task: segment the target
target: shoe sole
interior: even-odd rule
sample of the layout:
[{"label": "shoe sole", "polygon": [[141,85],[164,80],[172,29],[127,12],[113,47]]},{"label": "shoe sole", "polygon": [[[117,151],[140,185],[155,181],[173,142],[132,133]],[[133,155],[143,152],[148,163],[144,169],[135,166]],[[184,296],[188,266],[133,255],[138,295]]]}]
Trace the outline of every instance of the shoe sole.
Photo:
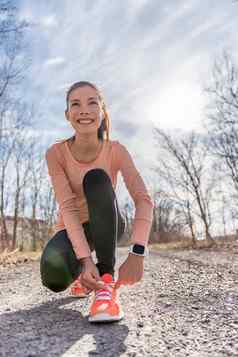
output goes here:
[{"label": "shoe sole", "polygon": [[90,295],[75,295],[71,294],[70,297],[79,298],[86,298]]},{"label": "shoe sole", "polygon": [[124,318],[124,313],[122,312],[119,314],[121,315],[113,316],[106,313],[99,313],[94,316],[89,316],[88,319],[89,322],[109,322],[118,321]]},{"label": "shoe sole", "polygon": [[85,298],[90,296],[91,292],[87,293],[83,293],[79,294],[81,293],[76,294],[70,293],[71,298],[72,297],[79,298]]}]

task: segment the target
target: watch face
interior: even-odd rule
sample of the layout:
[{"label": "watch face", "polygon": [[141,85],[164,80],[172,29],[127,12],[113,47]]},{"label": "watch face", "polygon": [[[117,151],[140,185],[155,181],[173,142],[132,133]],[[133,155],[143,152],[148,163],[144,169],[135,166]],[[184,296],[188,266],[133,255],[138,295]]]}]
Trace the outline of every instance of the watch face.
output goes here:
[{"label": "watch face", "polygon": [[145,247],[143,245],[135,244],[134,244],[133,248],[133,252],[139,254],[144,254],[145,250]]}]

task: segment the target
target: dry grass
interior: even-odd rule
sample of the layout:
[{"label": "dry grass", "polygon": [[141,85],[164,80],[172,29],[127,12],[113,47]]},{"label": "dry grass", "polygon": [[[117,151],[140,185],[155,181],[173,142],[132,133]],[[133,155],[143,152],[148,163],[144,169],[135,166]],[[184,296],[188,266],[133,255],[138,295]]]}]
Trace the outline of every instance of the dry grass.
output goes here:
[{"label": "dry grass", "polygon": [[0,265],[3,266],[8,266],[13,265],[30,262],[31,261],[35,261],[39,259],[40,257],[42,252],[41,251],[33,252],[20,252],[18,248],[13,251],[10,251],[6,248],[3,252],[0,253]]},{"label": "dry grass", "polygon": [[158,243],[150,244],[150,248],[153,250],[160,251],[174,250],[187,249],[217,249],[232,248],[232,247],[236,248],[238,244],[238,237],[236,236],[229,236],[225,237],[220,237],[216,239],[214,239],[214,245],[212,245],[209,241],[205,240],[197,240],[195,246],[193,246],[192,241],[187,239],[182,240],[178,241],[163,243]]},{"label": "dry grass", "polygon": [[153,250],[164,251],[170,250],[187,249],[192,248],[192,246],[191,241],[185,240],[183,241],[174,242],[160,243],[154,243],[149,245],[149,248]]},{"label": "dry grass", "polygon": [[[155,243],[149,244],[149,249],[157,251],[179,250],[190,249],[217,249],[233,250],[238,252],[238,236],[232,235],[225,237],[218,237],[215,240],[216,246],[210,246],[209,242],[205,240],[196,241],[196,246],[194,247],[192,243],[191,239],[182,239],[175,241],[164,243]],[[0,266],[8,266],[26,263],[33,261],[39,260],[42,254],[41,249],[36,252],[20,252],[18,248],[13,251],[6,249],[2,252],[0,252]],[[124,244],[121,246],[129,246],[130,242],[128,244]]]}]

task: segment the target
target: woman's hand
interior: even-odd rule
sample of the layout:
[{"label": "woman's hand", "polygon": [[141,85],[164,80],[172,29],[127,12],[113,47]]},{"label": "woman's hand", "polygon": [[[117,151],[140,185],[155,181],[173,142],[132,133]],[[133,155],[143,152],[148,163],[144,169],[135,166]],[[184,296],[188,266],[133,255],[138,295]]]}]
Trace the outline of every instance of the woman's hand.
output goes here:
[{"label": "woman's hand", "polygon": [[143,276],[144,268],[144,257],[129,253],[128,257],[127,258],[124,263],[120,266],[119,271],[118,277],[117,281],[115,285],[115,288],[119,288],[121,284],[122,285],[131,285],[141,280]]},{"label": "woman's hand", "polygon": [[82,285],[90,290],[97,290],[103,287],[104,283],[100,276],[98,269],[93,260],[91,257],[86,257],[88,258],[84,258],[80,259],[80,263],[82,264],[82,270],[80,278],[80,281]]}]

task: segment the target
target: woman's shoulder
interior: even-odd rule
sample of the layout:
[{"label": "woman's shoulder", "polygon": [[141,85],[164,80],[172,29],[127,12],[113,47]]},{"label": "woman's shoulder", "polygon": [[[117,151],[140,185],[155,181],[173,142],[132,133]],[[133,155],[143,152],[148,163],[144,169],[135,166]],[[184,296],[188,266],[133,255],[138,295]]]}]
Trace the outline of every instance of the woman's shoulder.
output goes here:
[{"label": "woman's shoulder", "polygon": [[110,142],[111,146],[117,148],[122,145],[120,141],[117,139],[113,140],[110,140]]},{"label": "woman's shoulder", "polygon": [[56,140],[55,144],[54,145],[62,146],[65,142],[68,142],[74,138],[74,137],[75,136],[64,139],[60,139]]},{"label": "woman's shoulder", "polygon": [[110,139],[108,143],[109,149],[110,147],[110,151],[114,156],[119,154],[118,153],[118,152],[120,144],[119,140],[112,140]]},{"label": "woman's shoulder", "polygon": [[113,156],[116,158],[120,159],[127,158],[127,157],[129,153],[127,147],[119,140],[111,140],[111,144]]},{"label": "woman's shoulder", "polygon": [[69,141],[71,140],[71,136],[70,138],[62,139],[57,139],[49,148],[49,149],[54,148],[62,148],[64,147],[64,143]]},{"label": "woman's shoulder", "polygon": [[112,146],[117,153],[124,154],[124,151],[127,151],[127,148],[125,144],[120,141],[122,140],[113,140],[112,141],[111,140]]},{"label": "woman's shoulder", "polygon": [[64,143],[70,139],[68,138],[66,139],[62,139],[56,140],[56,142],[50,145],[46,150],[46,155],[55,156],[60,156],[64,155],[65,146]]}]

